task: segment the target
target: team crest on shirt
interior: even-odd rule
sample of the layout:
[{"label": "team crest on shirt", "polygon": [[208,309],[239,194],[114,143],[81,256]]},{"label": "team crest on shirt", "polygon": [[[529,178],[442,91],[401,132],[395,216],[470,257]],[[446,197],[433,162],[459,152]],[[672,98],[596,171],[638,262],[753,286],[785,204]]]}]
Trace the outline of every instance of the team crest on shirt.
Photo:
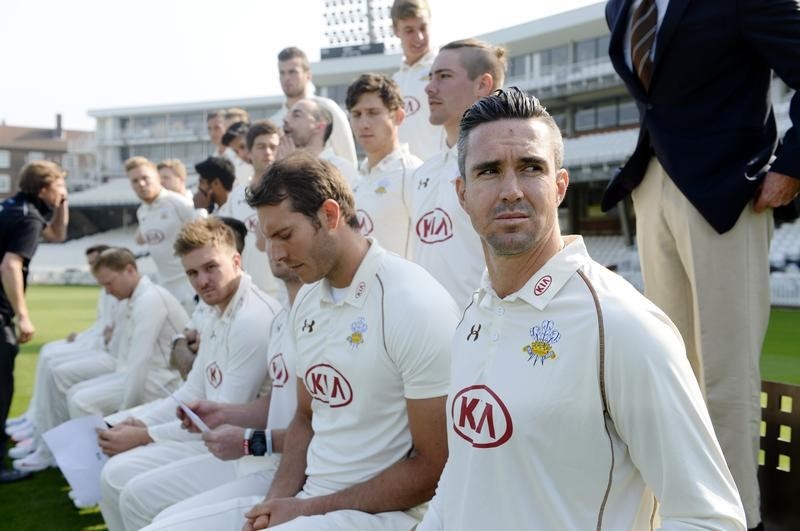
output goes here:
[{"label": "team crest on shirt", "polygon": [[221,385],[223,379],[223,375],[221,370],[216,361],[214,361],[206,367],[206,375],[208,380],[212,387],[217,388]]},{"label": "team crest on shirt", "polygon": [[368,326],[364,317],[358,317],[351,325],[352,334],[346,338],[349,344],[350,342],[351,349],[357,349],[360,345],[364,343],[365,339],[364,335],[368,329]]},{"label": "team crest on shirt", "polygon": [[533,326],[530,330],[530,336],[534,340],[522,347],[522,351],[528,355],[528,361],[533,360],[534,366],[538,361],[543,365],[545,360],[555,360],[557,356],[552,346],[560,340],[560,333],[555,329],[553,321],[545,320],[539,325]]},{"label": "team crest on shirt", "polygon": [[248,232],[253,233],[258,229],[258,218],[256,213],[246,218],[245,222],[244,222]]},{"label": "team crest on shirt", "polygon": [[382,178],[376,183],[376,187],[373,191],[377,194],[383,194],[387,193],[390,186],[392,182],[387,178]]}]

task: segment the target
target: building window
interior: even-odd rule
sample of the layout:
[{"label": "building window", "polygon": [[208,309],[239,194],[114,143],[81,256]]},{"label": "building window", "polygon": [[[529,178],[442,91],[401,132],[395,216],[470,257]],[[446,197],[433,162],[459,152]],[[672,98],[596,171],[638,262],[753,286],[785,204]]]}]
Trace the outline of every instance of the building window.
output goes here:
[{"label": "building window", "polygon": [[203,115],[199,113],[185,114],[170,115],[168,133],[170,137],[182,137],[203,135],[206,131],[206,125],[203,119]]},{"label": "building window", "polygon": [[567,65],[569,60],[569,49],[568,45],[565,45],[545,50],[541,54],[541,61],[542,73],[546,75],[551,73],[556,70]]},{"label": "building window", "polygon": [[588,131],[596,128],[596,106],[584,106],[577,109],[575,116],[575,130],[578,132]]},{"label": "building window", "polygon": [[616,101],[607,104],[599,105],[597,109],[596,128],[601,129],[613,127],[618,124],[617,111],[618,106]]},{"label": "building window", "polygon": [[28,162],[40,160],[44,160],[45,156],[43,152],[37,151],[30,151],[26,156],[26,162]]},{"label": "building window", "polygon": [[0,174],[0,193],[11,193],[11,177],[7,174]]},{"label": "building window", "polygon": [[326,87],[326,93],[327,97],[335,102],[340,105],[344,105],[345,103],[348,85],[335,85]]},{"label": "building window", "polygon": [[631,98],[626,100],[622,100],[619,105],[619,125],[633,125],[639,123],[639,114],[638,109],[635,103]]},{"label": "building window", "polygon": [[0,168],[9,168],[10,166],[10,151],[6,150],[0,150]]},{"label": "building window", "polygon": [[509,78],[523,77],[526,73],[525,70],[525,66],[526,54],[521,56],[516,56],[511,58],[508,65],[508,70],[507,74]]}]

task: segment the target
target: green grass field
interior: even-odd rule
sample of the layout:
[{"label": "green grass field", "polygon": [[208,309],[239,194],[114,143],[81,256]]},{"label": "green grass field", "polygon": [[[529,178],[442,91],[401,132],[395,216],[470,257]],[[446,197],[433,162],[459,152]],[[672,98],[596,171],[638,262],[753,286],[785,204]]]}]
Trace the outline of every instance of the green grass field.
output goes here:
[{"label": "green grass field", "polygon": [[[17,358],[15,371],[16,383],[15,396],[10,416],[20,415],[28,405],[33,383],[37,354],[43,343],[64,337],[70,332],[86,328],[94,319],[97,287],[45,286],[31,286],[28,292],[29,305],[37,331],[34,341],[24,346]],[[35,530],[41,531],[92,530],[106,529],[98,510],[76,511],[66,494],[68,488],[60,473],[55,468],[35,475],[32,479],[14,484],[0,486],[0,529],[20,531]],[[800,310],[773,309],[762,356],[762,379],[800,385]]]}]

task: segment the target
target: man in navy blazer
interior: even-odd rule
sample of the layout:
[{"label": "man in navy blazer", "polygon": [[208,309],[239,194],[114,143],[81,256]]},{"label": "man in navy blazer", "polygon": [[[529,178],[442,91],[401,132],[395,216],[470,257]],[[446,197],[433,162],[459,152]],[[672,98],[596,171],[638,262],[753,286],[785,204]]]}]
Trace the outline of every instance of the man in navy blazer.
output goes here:
[{"label": "man in navy blazer", "polygon": [[[611,32],[609,51],[612,63],[640,108],[641,132],[633,155],[608,184],[601,206],[606,210],[631,193],[637,218],[637,237],[646,294],[668,314],[682,332],[692,366],[704,390],[715,429],[741,495],[750,528],[760,527],[757,456],[759,446],[760,394],[759,358],[769,315],[769,241],[772,230],[772,209],[790,204],[800,190],[800,91],[791,100],[790,115],[793,127],[779,140],[770,97],[772,71],[792,88],[800,89],[800,2],[790,0],[608,0],[605,13]],[[647,18],[655,28],[655,38],[648,42]],[[643,54],[637,46],[644,46],[650,54]],[[649,12],[654,3],[657,17]]]}]

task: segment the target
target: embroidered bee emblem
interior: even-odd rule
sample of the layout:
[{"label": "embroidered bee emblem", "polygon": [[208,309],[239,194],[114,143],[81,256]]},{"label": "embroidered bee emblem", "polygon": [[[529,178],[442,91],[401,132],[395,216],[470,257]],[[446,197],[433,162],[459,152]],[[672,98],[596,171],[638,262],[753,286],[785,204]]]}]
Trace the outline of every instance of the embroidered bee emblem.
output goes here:
[{"label": "embroidered bee emblem", "polygon": [[538,361],[543,365],[546,359],[554,360],[558,357],[553,349],[553,344],[557,343],[560,338],[560,333],[555,329],[553,321],[545,320],[539,325],[533,326],[530,330],[530,335],[533,341],[522,347],[522,351],[528,355],[528,361],[533,360],[534,366]]},{"label": "embroidered bee emblem", "polygon": [[364,335],[368,329],[367,321],[362,317],[357,318],[351,325],[352,334],[346,338],[349,343],[350,343],[351,349],[357,349],[360,345],[364,343],[365,339]]}]

